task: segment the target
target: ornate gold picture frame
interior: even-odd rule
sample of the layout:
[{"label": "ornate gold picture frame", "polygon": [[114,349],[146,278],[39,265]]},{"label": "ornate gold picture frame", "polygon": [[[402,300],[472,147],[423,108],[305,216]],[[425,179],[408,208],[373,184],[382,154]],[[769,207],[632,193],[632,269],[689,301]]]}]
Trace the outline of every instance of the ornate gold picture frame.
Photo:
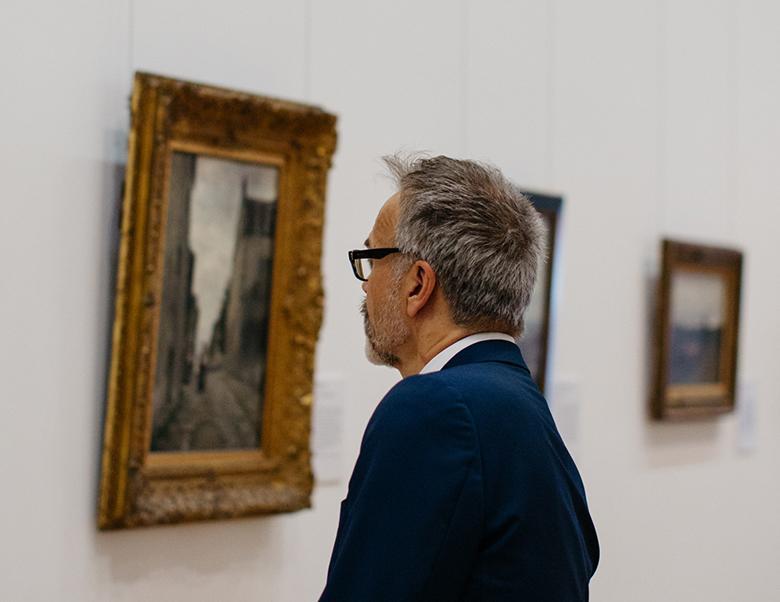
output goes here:
[{"label": "ornate gold picture frame", "polygon": [[140,73],[135,78],[131,109],[132,119],[122,218],[111,357],[99,490],[98,525],[103,529],[231,517],[308,508],[312,486],[309,443],[314,353],[322,316],[323,298],[320,264],[326,178],[336,143],[335,116],[314,107]]},{"label": "ornate gold picture frame", "polygon": [[736,378],[742,267],[743,257],[737,250],[665,240],[662,244],[662,270],[659,291],[657,330],[655,389],[652,406],[653,416],[658,419],[678,419],[714,415],[734,410]]}]

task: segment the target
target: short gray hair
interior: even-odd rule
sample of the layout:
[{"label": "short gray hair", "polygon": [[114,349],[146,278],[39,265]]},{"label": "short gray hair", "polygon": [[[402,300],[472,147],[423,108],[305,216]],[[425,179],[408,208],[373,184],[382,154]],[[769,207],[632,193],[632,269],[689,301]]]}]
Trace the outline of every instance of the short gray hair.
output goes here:
[{"label": "short gray hair", "polygon": [[546,232],[542,219],[527,197],[494,167],[477,162],[440,156],[430,158],[393,156],[382,158],[397,182],[400,200],[400,210],[396,233],[396,245],[404,254],[427,261],[435,271],[455,323],[466,328],[503,328],[518,338],[523,331],[523,315],[530,301],[536,278],[537,267],[546,254]]}]

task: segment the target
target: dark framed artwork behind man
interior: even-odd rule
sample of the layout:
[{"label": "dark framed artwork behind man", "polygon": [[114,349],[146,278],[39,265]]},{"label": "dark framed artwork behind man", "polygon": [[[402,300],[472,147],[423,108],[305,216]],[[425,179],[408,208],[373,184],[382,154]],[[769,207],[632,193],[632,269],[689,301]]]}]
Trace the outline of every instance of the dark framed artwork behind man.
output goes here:
[{"label": "dark framed artwork behind man", "polygon": [[535,192],[523,191],[542,217],[546,228],[547,238],[547,252],[545,257],[541,260],[536,279],[536,284],[529,305],[525,311],[524,330],[519,343],[524,358],[538,386],[543,393],[547,390],[547,383],[549,376],[549,362],[551,349],[554,317],[553,313],[558,257],[558,234],[563,206],[563,197]]},{"label": "dark framed artwork behind man", "polygon": [[362,307],[368,360],[397,370],[403,378],[381,399],[368,423],[341,512],[321,602],[406,601],[587,601],[590,581],[599,561],[599,546],[580,475],[557,430],[547,404],[516,342],[531,297],[544,247],[544,222],[535,208],[497,169],[479,163],[442,157],[386,157],[398,190],[383,204],[365,242],[367,248],[350,250],[347,259],[365,295]]}]

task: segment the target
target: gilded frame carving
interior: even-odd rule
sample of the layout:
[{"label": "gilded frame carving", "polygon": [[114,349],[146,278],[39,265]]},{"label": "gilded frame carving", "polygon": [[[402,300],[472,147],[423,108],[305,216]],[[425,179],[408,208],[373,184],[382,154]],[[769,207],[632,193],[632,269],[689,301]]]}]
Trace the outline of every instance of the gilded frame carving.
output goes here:
[{"label": "gilded frame carving", "polygon": [[[323,299],[320,265],[326,180],[336,142],[336,117],[315,107],[141,73],[136,73],[131,105],[131,128],[123,207],[98,507],[98,527],[108,529],[298,510],[309,506],[313,483],[309,446],[314,352],[322,317]],[[278,193],[265,383],[261,443],[258,449],[187,452],[150,452],[152,401],[161,295],[168,182],[174,150],[279,167]]]},{"label": "gilded frame carving", "polygon": [[[654,418],[661,420],[672,420],[711,416],[732,411],[735,405],[735,397],[743,254],[735,250],[664,239],[662,243],[662,269],[658,292],[655,361],[655,379],[651,410]],[[719,320],[714,326],[702,318],[700,325],[693,327],[681,322],[675,326],[675,278],[701,278],[720,284]],[[692,294],[688,296],[689,311],[698,309],[693,305],[704,306],[708,301],[705,287],[701,287],[701,293],[694,302]],[[700,373],[691,377],[691,366]],[[675,344],[675,329],[680,333]],[[709,369],[701,370],[701,365],[709,365]],[[679,296],[676,303],[680,304],[683,297]]]}]

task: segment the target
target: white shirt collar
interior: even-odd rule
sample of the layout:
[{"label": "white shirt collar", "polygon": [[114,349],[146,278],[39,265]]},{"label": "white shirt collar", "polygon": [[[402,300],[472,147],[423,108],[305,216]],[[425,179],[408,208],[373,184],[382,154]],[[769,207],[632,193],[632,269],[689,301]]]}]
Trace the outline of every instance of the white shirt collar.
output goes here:
[{"label": "white shirt collar", "polygon": [[419,374],[435,372],[440,370],[456,355],[465,348],[477,343],[490,340],[503,340],[517,344],[515,339],[506,333],[496,332],[483,332],[467,336],[453,343],[441,351],[435,356],[420,370]]}]

